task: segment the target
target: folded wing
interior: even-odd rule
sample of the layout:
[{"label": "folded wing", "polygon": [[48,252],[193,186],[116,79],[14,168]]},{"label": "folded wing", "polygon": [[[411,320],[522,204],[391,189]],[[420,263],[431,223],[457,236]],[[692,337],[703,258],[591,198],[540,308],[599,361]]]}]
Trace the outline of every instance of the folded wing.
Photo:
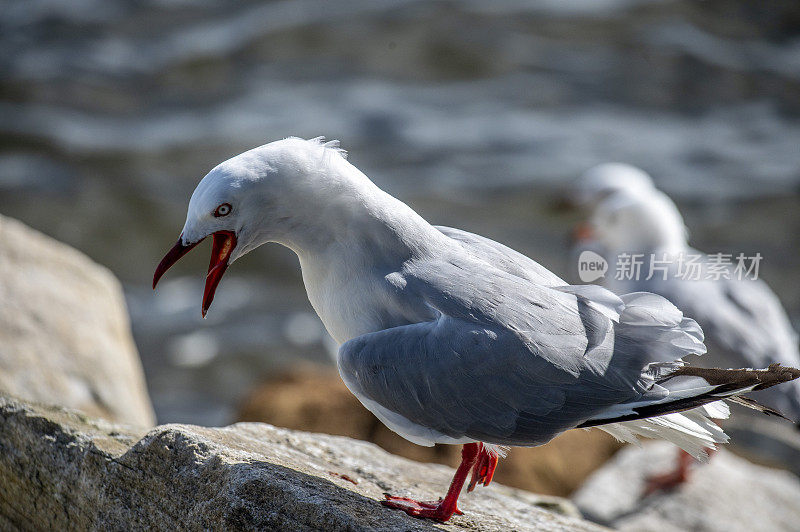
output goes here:
[{"label": "folded wing", "polygon": [[362,402],[398,432],[418,443],[454,442],[475,440],[506,445],[540,445],[563,431],[604,415],[611,418],[620,405],[662,402],[671,392],[656,382],[680,366],[679,359],[687,354],[704,352],[701,329],[663,298],[650,294],[631,294],[622,298],[618,323],[603,312],[604,302],[597,303],[580,293],[544,288],[549,292],[520,316],[520,310],[509,310],[521,302],[494,300],[493,308],[466,308],[445,293],[440,298],[430,298],[441,314],[437,320],[393,328],[364,335],[342,345],[339,356],[339,370],[346,384]]}]

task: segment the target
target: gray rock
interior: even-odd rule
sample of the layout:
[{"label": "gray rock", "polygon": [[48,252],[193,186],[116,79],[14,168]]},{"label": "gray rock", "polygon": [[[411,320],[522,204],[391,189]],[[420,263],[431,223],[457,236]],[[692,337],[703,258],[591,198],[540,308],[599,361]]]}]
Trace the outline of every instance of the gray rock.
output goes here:
[{"label": "gray rock", "polygon": [[258,423],[242,423],[223,428],[207,428],[185,425],[161,425],[147,432],[93,419],[65,409],[23,403],[15,399],[0,396],[0,529],[187,529],[244,530],[259,529],[302,530],[496,530],[585,531],[602,530],[596,525],[562,514],[576,511],[568,501],[495,485],[462,496],[460,507],[466,513],[443,525],[415,519],[377,504],[385,491],[434,499],[443,493],[453,471],[443,466],[421,464],[387,454],[375,445],[341,437],[292,431]]},{"label": "gray rock", "polygon": [[723,449],[713,455],[708,463],[695,468],[686,484],[671,492],[656,494],[640,499],[647,476],[668,471],[674,464],[678,452],[674,446],[660,442],[649,442],[642,447],[627,447],[593,475],[572,497],[585,516],[597,522],[622,530],[642,532],[647,531],[766,531],[797,530],[800,522],[800,480],[790,472],[755,465]]},{"label": "gray rock", "polygon": [[723,426],[726,432],[731,438],[730,450],[743,457],[753,462],[790,471],[796,475],[800,476],[800,431],[797,426],[782,419],[760,415],[753,415],[749,413],[761,414],[749,409],[741,409],[749,412],[735,411],[733,416],[724,422]]},{"label": "gray rock", "polygon": [[149,426],[155,423],[153,411],[146,389],[140,360],[130,332],[128,317],[120,285],[111,273],[79,252],[9,218],[0,216],[0,369],[0,391],[29,400],[62,405],[114,421]]}]

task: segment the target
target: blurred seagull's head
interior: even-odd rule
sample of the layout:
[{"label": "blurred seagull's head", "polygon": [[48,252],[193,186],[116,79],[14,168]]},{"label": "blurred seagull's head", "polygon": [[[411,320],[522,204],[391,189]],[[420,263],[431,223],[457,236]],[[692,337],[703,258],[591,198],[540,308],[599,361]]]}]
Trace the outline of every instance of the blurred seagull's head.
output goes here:
[{"label": "blurred seagull's head", "polygon": [[643,192],[648,192],[654,189],[654,185],[652,179],[647,173],[640,169],[628,164],[611,162],[613,163],[604,163],[593,167],[583,173],[573,184],[573,202],[581,207],[590,208],[616,192],[625,191],[632,193]]},{"label": "blurred seagull's head", "polygon": [[592,240],[607,250],[617,253],[681,252],[687,247],[687,231],[681,215],[672,200],[662,192],[654,188],[643,194],[641,190],[634,192],[624,190],[613,193],[599,202],[592,211],[588,224],[588,231]]}]

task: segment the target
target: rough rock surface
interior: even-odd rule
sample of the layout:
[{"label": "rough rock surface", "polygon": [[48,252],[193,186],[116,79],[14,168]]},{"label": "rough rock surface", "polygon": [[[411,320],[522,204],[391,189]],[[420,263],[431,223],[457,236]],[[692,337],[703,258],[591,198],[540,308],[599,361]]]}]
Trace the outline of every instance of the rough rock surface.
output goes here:
[{"label": "rough rock surface", "polygon": [[595,521],[621,530],[670,532],[687,531],[796,531],[800,522],[800,479],[789,472],[755,465],[723,449],[714,455],[707,464],[696,466],[688,482],[674,491],[641,498],[646,476],[668,471],[676,459],[676,447],[662,442],[651,442],[640,448],[628,447],[619,452],[608,464],[593,475],[572,498],[585,516]]},{"label": "rough rock surface", "polygon": [[[287,428],[346,436],[375,443],[391,453],[415,460],[457,466],[460,460],[460,447],[449,445],[423,447],[409,442],[387,428],[364,407],[359,402],[345,386],[334,368],[314,366],[298,366],[270,378],[250,393],[240,408],[238,419],[242,421],[260,421]],[[572,430],[559,436],[547,445],[533,448],[514,448],[500,464],[493,478],[498,482],[538,493],[567,496],[580,486],[592,472],[603,465],[622,445],[600,430]]]},{"label": "rough rock surface", "polygon": [[0,391],[29,400],[62,405],[114,421],[149,426],[154,425],[154,415],[147,393],[140,361],[130,331],[127,313],[120,285],[111,273],[79,252],[9,218],[0,216],[0,350]]},{"label": "rough rock surface", "polygon": [[223,428],[207,428],[185,425],[161,425],[147,432],[96,420],[66,409],[28,404],[4,396],[0,399],[0,529],[190,529],[241,530],[245,529],[316,530],[502,530],[579,531],[602,530],[597,525],[566,515],[575,510],[568,500],[536,495],[496,484],[462,496],[460,507],[466,513],[444,525],[415,519],[377,504],[385,491],[434,499],[444,491],[453,471],[446,466],[421,464],[387,454],[376,446],[342,437],[298,432],[257,423],[242,423]]},{"label": "rough rock surface", "polygon": [[760,415],[756,416],[750,415],[751,409],[741,409],[749,412],[734,411],[734,415],[723,424],[726,433],[731,437],[730,450],[743,457],[753,462],[768,466],[791,471],[796,475],[800,476],[800,427],[776,417]]}]

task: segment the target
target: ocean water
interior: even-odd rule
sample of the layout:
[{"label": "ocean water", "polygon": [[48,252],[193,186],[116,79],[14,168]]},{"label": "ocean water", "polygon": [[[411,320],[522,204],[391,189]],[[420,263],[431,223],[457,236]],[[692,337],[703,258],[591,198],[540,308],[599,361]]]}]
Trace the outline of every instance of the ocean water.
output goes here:
[{"label": "ocean water", "polygon": [[238,403],[251,385],[294,359],[329,361],[334,349],[305,297],[296,258],[288,250],[267,245],[237,262],[226,275],[207,320],[200,320],[200,302],[208,250],[202,245],[168,274],[156,295],[148,288],[154,267],[179,234],[193,185],[215,164],[248,148],[288,136],[340,138],[352,161],[382,187],[407,202],[432,222],[464,228],[511,244],[566,277],[574,277],[566,238],[577,217],[551,208],[568,181],[593,164],[616,159],[642,166],[679,203],[691,230],[693,244],[706,251],[762,252],[762,276],[776,289],[796,323],[800,323],[800,4],[790,0],[769,3],[665,0],[429,1],[394,0],[190,1],[29,0],[5,3],[0,19],[0,211],[76,247],[117,273],[125,287],[134,328],[159,420],[222,424],[232,421]]}]

